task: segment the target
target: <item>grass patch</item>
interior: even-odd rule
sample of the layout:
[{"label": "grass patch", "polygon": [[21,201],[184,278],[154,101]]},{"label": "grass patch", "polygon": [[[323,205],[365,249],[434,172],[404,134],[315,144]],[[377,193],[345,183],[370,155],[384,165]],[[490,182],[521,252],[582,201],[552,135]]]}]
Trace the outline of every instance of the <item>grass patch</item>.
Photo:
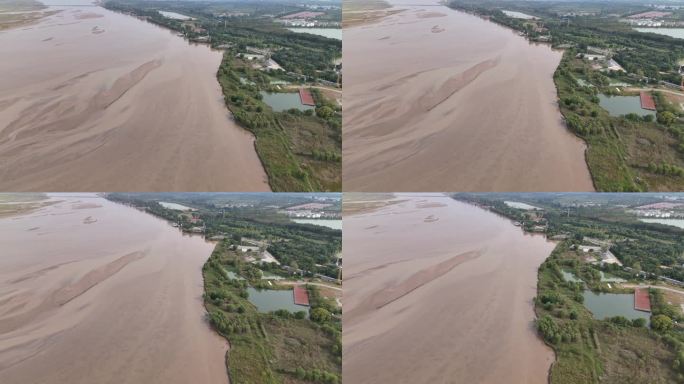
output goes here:
[{"label": "grass patch", "polygon": [[[247,287],[251,283],[247,280],[230,279],[226,272],[229,268],[237,270],[241,262],[239,256],[222,242],[220,242],[203,268],[205,295],[204,299],[209,318],[214,328],[230,342],[230,348],[226,357],[226,364],[232,384],[319,383],[341,383],[341,365],[340,326],[339,321],[331,316],[321,318],[313,316],[309,320],[304,311],[295,314],[285,311],[261,313],[248,300]],[[311,314],[319,307],[316,303],[312,302]]]},{"label": "grass patch", "polygon": [[[569,248],[567,242],[561,242],[548,259],[540,266],[538,274],[538,294],[535,307],[538,317],[537,326],[541,336],[556,352],[556,361],[551,368],[550,379],[551,384],[599,383],[671,383],[680,381],[677,372],[671,367],[675,356],[674,350],[661,340],[660,335],[641,324],[618,318],[599,320],[593,318],[591,312],[584,306],[582,294],[585,284],[564,281],[560,269],[572,270],[576,276],[585,277],[592,267],[583,263],[581,254]],[[591,279],[586,283],[592,285]]]},{"label": "grass patch", "polygon": [[[335,112],[335,107],[328,104],[321,98],[317,98],[316,112],[293,110],[282,112],[275,112],[261,100],[260,90],[274,91],[269,82],[271,78],[252,68],[243,61],[226,53],[218,71],[217,77],[225,96],[225,102],[237,121],[256,136],[255,146],[268,177],[271,188],[275,191],[341,191],[341,119]],[[241,78],[250,81],[241,82]]]},{"label": "grass patch", "polygon": [[[600,191],[670,191],[684,189],[684,172],[677,171],[684,168],[684,162],[680,146],[681,139],[676,127],[671,127],[633,115],[621,116],[612,116],[598,104],[598,92],[612,93],[608,85],[608,77],[592,72],[584,61],[575,57],[576,51],[571,49],[566,51],[554,77],[559,99],[559,107],[569,129],[585,140],[588,146],[586,160],[596,188]],[[590,77],[598,85],[594,87],[579,86],[576,79]]]}]

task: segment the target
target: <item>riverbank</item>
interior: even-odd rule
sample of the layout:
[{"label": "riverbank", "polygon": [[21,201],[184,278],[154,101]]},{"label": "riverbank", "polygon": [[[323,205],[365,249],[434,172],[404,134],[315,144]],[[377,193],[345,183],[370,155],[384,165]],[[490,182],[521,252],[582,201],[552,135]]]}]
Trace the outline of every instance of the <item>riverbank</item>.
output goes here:
[{"label": "riverbank", "polygon": [[[311,309],[302,306],[300,311],[292,313],[284,309],[263,314],[249,299],[248,287],[255,283],[264,284],[259,280],[252,281],[237,274],[232,277],[225,271],[244,268],[239,255],[229,249],[224,242],[219,242],[203,268],[204,286],[204,303],[214,329],[230,342],[230,349],[226,354],[225,363],[231,382],[273,384],[285,381],[289,383],[307,383],[312,381],[333,384],[341,384],[341,353],[338,323],[330,314],[329,301],[321,299],[315,286],[307,287]],[[293,289],[288,286],[276,286],[270,285],[268,289]]]},{"label": "riverbank", "polygon": [[358,0],[349,0],[343,2],[343,28],[348,28],[376,22],[385,17],[402,11],[400,10],[391,10],[392,6],[385,0],[364,1]]},{"label": "riverbank", "polygon": [[[547,101],[555,97],[552,75],[562,55],[542,45],[533,45],[510,31],[476,17],[438,4],[428,7],[398,4],[405,11],[384,18],[373,24],[345,29],[345,68],[343,170],[346,189],[358,191],[402,190],[424,191],[439,190],[549,190],[594,190],[585,159],[585,145],[564,127],[557,106]],[[413,54],[418,48],[425,54],[418,57]],[[408,180],[406,174],[415,175]]]},{"label": "riverbank", "polygon": [[40,193],[31,194],[29,193],[0,193],[0,218],[1,218],[24,214],[32,212],[40,208],[54,203],[53,201],[49,201],[47,195]]},{"label": "riverbank", "polygon": [[[260,89],[271,88],[270,84],[264,82],[264,78],[260,71],[253,69],[248,61],[238,59],[226,52],[216,74],[223,91],[226,106],[231,110],[237,121],[256,136],[255,148],[269,177],[270,186],[276,191],[340,191],[342,187],[342,160],[339,151],[341,136],[341,108],[323,97],[317,88],[308,88],[314,99],[314,109],[305,110],[291,109],[284,111],[275,111],[264,102]],[[245,83],[240,79],[250,80],[253,84]]]},{"label": "riverbank", "polygon": [[47,11],[45,6],[41,3],[31,0],[0,0],[0,31],[15,28],[23,27],[31,25],[43,18],[54,14],[58,11]]},{"label": "riverbank", "polygon": [[654,331],[645,327],[646,321],[633,321],[616,317],[598,321],[585,306],[582,294],[584,287],[583,283],[567,282],[560,272],[561,268],[582,268],[582,259],[563,242],[558,245],[551,255],[539,269],[538,291],[535,308],[538,314],[537,328],[544,339],[556,352],[556,360],[550,370],[549,384],[590,383],[659,382],[677,382],[677,374],[671,367],[671,363],[674,359],[674,354],[670,348],[659,340]]}]

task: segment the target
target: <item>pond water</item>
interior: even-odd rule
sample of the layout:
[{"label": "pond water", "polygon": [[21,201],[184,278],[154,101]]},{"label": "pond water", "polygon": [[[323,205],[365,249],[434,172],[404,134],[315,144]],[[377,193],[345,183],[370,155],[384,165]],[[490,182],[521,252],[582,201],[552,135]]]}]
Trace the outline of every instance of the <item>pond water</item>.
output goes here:
[{"label": "pond water", "polygon": [[648,312],[638,311],[634,309],[634,294],[621,294],[603,293],[597,294],[586,289],[583,294],[584,298],[584,304],[592,313],[595,319],[604,319],[608,317],[623,316],[631,320],[641,318],[649,321],[650,315]]},{"label": "pond water", "polygon": [[503,202],[508,206],[514,208],[524,210],[533,210],[540,209],[540,208],[524,203],[518,202],[508,201]]},{"label": "pond water", "polygon": [[299,93],[271,93],[262,91],[260,92],[263,97],[263,101],[272,108],[275,112],[279,112],[286,111],[290,109],[295,108],[303,111],[306,110],[313,110],[314,107],[301,104]]},{"label": "pond water", "polygon": [[249,84],[250,85],[255,85],[255,83],[254,82],[243,77],[239,77],[239,80],[241,84],[245,85]]},{"label": "pond water", "polygon": [[261,279],[264,280],[283,280],[284,278],[280,276],[266,272],[263,272],[262,270],[262,275]]},{"label": "pond water", "polygon": [[191,211],[195,209],[190,207],[175,203],[163,202],[159,202],[159,204],[165,208],[181,211]]},{"label": "pond water", "polygon": [[175,12],[165,11],[158,11],[161,15],[167,18],[178,20],[188,20],[192,19],[191,17],[181,14]]},{"label": "pond water", "polygon": [[308,312],[308,307],[294,304],[293,290],[258,290],[249,286],[248,290],[249,296],[249,301],[255,305],[260,312],[266,313],[282,309],[287,310],[291,312],[304,311]]},{"label": "pond water", "polygon": [[641,221],[647,223],[656,223],[666,225],[674,226],[680,228],[684,228],[684,219],[638,219]]},{"label": "pond water", "polygon": [[317,219],[293,219],[294,222],[301,224],[310,224],[328,227],[333,229],[337,229],[342,230],[342,220]]},{"label": "pond water", "polygon": [[594,85],[583,79],[579,78],[577,78],[576,81],[578,85],[585,87],[594,87]]},{"label": "pond water", "polygon": [[234,272],[232,271],[225,270],[225,271],[227,275],[230,279],[243,280],[245,279],[241,277]]},{"label": "pond water", "polygon": [[[625,282],[626,280],[610,275],[605,274],[603,271],[600,271],[601,281],[604,282]],[[561,270],[561,272],[563,276],[566,281],[578,282],[582,282],[582,280],[577,277],[571,272],[563,270]]]},{"label": "pond water", "polygon": [[534,16],[519,12],[515,11],[511,11],[503,10],[502,11],[505,15],[513,18],[524,19],[536,19],[536,17]]},{"label": "pond water", "polygon": [[684,28],[635,28],[636,31],[643,32],[648,33],[648,32],[657,34],[664,35],[676,38],[684,39]]},{"label": "pond water", "polygon": [[[265,272],[262,271],[262,275],[261,279],[264,280],[281,280],[285,279],[283,277]],[[230,279],[242,280],[246,280],[244,278],[238,275],[234,272],[233,271],[225,270],[225,271],[227,275]]]},{"label": "pond water", "polygon": [[307,33],[322,36],[333,39],[342,40],[342,29],[336,28],[286,28],[292,32],[301,33]]},{"label": "pond water", "polygon": [[599,94],[600,106],[609,112],[613,116],[617,116],[626,115],[630,113],[634,113],[641,116],[651,115],[655,116],[655,111],[646,110],[641,108],[640,96],[610,96]]},{"label": "pond water", "polygon": [[606,274],[602,271],[600,273],[602,282],[624,282],[627,281],[621,278]]},{"label": "pond water", "polygon": [[565,280],[569,282],[582,282],[582,280],[576,277],[573,273],[563,270],[561,270],[561,272]]}]

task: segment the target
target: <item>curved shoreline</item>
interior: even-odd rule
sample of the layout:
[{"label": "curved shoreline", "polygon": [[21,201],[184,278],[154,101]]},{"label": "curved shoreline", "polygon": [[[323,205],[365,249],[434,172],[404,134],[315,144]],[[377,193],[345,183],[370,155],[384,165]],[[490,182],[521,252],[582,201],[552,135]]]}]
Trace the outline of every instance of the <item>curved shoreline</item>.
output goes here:
[{"label": "curved shoreline", "polygon": [[[411,198],[401,194],[397,199],[407,199],[401,203],[345,218],[345,250],[356,257],[348,258],[345,290],[343,339],[345,379],[361,383],[413,379],[419,377],[424,381],[436,378],[437,373],[463,381],[482,382],[510,381],[546,384],[549,368],[556,356],[539,338],[531,324],[536,317],[531,299],[536,295],[536,270],[552,246],[541,238],[524,237],[508,220],[476,207],[452,200],[446,196],[435,199],[418,195]],[[423,273],[446,263],[459,264],[439,277]],[[436,356],[418,370],[414,364],[426,353]],[[416,278],[427,278],[424,284],[395,300],[389,301],[416,285]],[[408,230],[423,241],[414,244],[402,240]],[[486,362],[493,359],[498,362],[492,369]],[[370,356],[392,356],[386,359],[370,359]],[[426,216],[440,219],[425,221]],[[450,234],[449,239],[443,237],[446,231]],[[525,353],[509,353],[523,349]]]},{"label": "curved shoreline", "polygon": [[[550,107],[546,100],[558,93],[551,77],[560,62],[559,54],[549,56],[517,35],[507,37],[513,47],[501,47],[494,41],[510,34],[510,29],[483,29],[471,34],[478,43],[463,42],[463,35],[482,25],[481,18],[468,19],[473,15],[440,5],[445,10],[436,13],[431,7],[403,6],[399,2],[392,9],[406,8],[405,12],[382,18],[379,22],[346,29],[345,57],[367,57],[346,65],[347,84],[343,153],[345,188],[349,190],[368,191],[385,190],[534,191],[596,190],[587,165],[586,143],[567,129],[557,103]],[[453,55],[460,50],[467,53],[470,61],[500,60],[493,69],[477,77],[472,83],[445,99],[444,105],[425,111],[420,108],[425,95],[421,90],[464,70],[463,56]],[[400,50],[410,50],[412,40],[404,34],[422,34],[420,26],[442,25],[421,44],[422,52],[429,52],[428,64],[416,65],[414,57]],[[522,61],[512,54],[515,49],[528,50],[530,55]],[[379,50],[385,52],[383,63],[373,59]],[[410,182],[400,180],[407,172],[416,175]],[[441,41],[456,41],[448,52]],[[377,65],[390,75],[375,74]],[[548,72],[548,79],[539,80],[539,72]],[[509,95],[514,87],[520,87],[515,96]],[[404,120],[397,116],[411,116]]]},{"label": "curved shoreline", "polygon": [[[216,76],[222,57],[205,46],[190,45],[166,29],[99,7],[88,7],[98,13],[80,17],[81,8],[75,6],[41,20],[40,27],[6,31],[0,37],[10,53],[37,44],[41,46],[40,54],[51,68],[52,77],[30,65],[8,80],[6,92],[0,91],[0,116],[14,133],[2,138],[2,187],[10,190],[155,191],[269,191],[268,176],[254,147],[255,136],[235,121],[226,106]],[[136,65],[153,61],[161,64],[149,69],[143,79],[133,76]],[[0,68],[16,68],[34,56],[14,55],[14,60],[5,62]],[[89,52],[88,59],[74,65],[64,60],[81,57],[81,52]],[[98,89],[110,103],[98,103]],[[124,46],[119,42],[135,36],[134,43]],[[81,35],[92,27],[91,34]],[[106,45],[113,48],[108,52],[104,51]]]}]

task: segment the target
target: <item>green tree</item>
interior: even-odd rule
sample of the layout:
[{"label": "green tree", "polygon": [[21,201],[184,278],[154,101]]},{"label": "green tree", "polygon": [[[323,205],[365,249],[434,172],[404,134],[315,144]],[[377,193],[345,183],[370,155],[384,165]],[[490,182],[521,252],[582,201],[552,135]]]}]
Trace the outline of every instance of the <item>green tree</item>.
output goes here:
[{"label": "green tree", "polygon": [[326,119],[327,119],[331,118],[334,114],[334,112],[330,107],[326,106],[322,106],[322,107],[316,109],[316,115],[321,118]]},{"label": "green tree", "polygon": [[657,115],[657,121],[661,124],[668,126],[670,126],[676,122],[677,118],[673,113],[668,111],[663,111],[665,112],[659,112]]},{"label": "green tree", "polygon": [[311,310],[310,317],[311,320],[318,323],[324,323],[330,321],[331,317],[331,316],[330,312],[323,308],[315,308]]},{"label": "green tree", "polygon": [[659,332],[665,332],[670,330],[673,326],[673,322],[671,318],[665,315],[660,315],[652,316],[651,321],[651,328]]}]

